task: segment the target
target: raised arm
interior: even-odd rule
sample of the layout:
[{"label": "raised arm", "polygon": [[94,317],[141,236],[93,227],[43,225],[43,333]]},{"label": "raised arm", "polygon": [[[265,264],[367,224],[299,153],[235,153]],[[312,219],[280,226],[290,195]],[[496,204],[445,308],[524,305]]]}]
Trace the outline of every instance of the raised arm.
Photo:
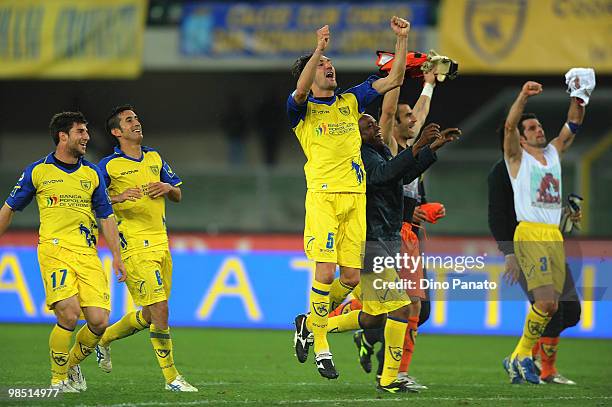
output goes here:
[{"label": "raised arm", "polygon": [[398,146],[397,142],[393,136],[393,131],[400,90],[401,89],[398,87],[388,92],[384,95],[379,123],[384,143],[388,146],[393,156],[396,156],[398,152]]},{"label": "raised arm", "polygon": [[308,62],[306,64],[298,79],[296,89],[293,98],[297,104],[303,104],[307,99],[315,77],[316,70],[324,51],[328,44],[330,36],[329,26],[325,25],[316,32],[317,38],[317,46]]},{"label": "raised arm", "polygon": [[397,37],[395,48],[395,61],[387,77],[376,80],[371,86],[380,94],[383,94],[399,86],[403,83],[404,75],[406,67],[405,65],[407,45],[407,37],[410,30],[410,22],[396,16],[393,16],[390,23],[393,30]]},{"label": "raised arm", "polygon": [[560,131],[558,136],[550,142],[557,150],[559,154],[564,153],[571,145],[579,128],[583,122],[585,114],[585,107],[581,105],[576,97],[571,97],[570,104],[567,116],[567,120]]},{"label": "raised arm", "polygon": [[529,97],[541,93],[543,89],[541,84],[532,81],[528,81],[523,86],[519,94],[510,109],[504,127],[504,159],[509,162],[512,177],[516,177],[522,156],[522,150],[520,144],[520,134],[518,128],[519,122],[524,110],[526,104]]},{"label": "raised arm", "polygon": [[436,83],[435,73],[432,71],[424,73],[424,88],[412,111],[416,119],[413,129],[416,135],[419,133],[421,128],[425,122],[429,112],[431,100]]}]

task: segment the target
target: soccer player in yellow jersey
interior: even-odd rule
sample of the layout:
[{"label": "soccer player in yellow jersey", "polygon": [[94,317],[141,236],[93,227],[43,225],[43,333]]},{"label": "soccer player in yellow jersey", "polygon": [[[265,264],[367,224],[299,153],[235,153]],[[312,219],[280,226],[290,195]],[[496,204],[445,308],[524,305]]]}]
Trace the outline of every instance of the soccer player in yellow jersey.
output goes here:
[{"label": "soccer player in yellow jersey", "polygon": [[133,300],[142,310],[125,314],[122,319],[108,328],[96,349],[98,364],[103,371],[110,372],[112,368],[110,349],[111,342],[149,328],[152,346],[166,382],[165,390],[188,392],[199,391],[181,376],[174,365],[173,348],[168,322],[168,300],[171,288],[172,266],[165,221],[165,198],[178,203],[181,199],[181,180],[155,150],[142,145],[143,136],[141,122],[130,105],[124,105],[114,108],[106,122],[107,131],[116,138],[118,144],[113,154],[101,160],[99,165],[109,187],[110,198],[118,220],[121,240],[122,256],[129,271],[126,283]]},{"label": "soccer player in yellow jersey", "polygon": [[[309,331],[313,334],[315,361],[318,371],[323,377],[334,379],[338,377],[326,337],[329,308],[342,302],[358,282],[363,260],[363,249],[366,237],[366,176],[360,152],[361,142],[358,121],[366,106],[382,94],[401,85],[405,70],[405,64],[395,64],[386,78],[371,77],[361,84],[340,93],[335,92],[337,86],[335,69],[330,59],[323,55],[330,38],[329,26],[325,26],[317,31],[317,46],[313,53],[299,58],[294,65],[293,74],[298,76],[297,87],[288,98],[287,109],[291,125],[302,147],[307,159],[304,169],[307,181],[306,212],[304,235],[304,248],[308,258],[316,262],[315,275],[310,295],[310,313],[298,315],[295,320],[296,328],[294,339],[296,356],[301,363],[306,361],[311,342]],[[411,25],[404,19],[394,16],[389,23],[397,38],[395,49],[397,60],[405,61],[408,33]],[[340,265],[340,278],[335,280],[336,265]]]},{"label": "soccer player in yellow jersey", "polygon": [[[86,390],[86,383],[81,373],[79,365],[94,349],[107,327],[110,309],[110,290],[108,278],[97,254],[97,217],[113,256],[113,267],[120,281],[125,281],[125,269],[120,254],[118,230],[106,189],[104,178],[97,166],[82,158],[90,138],[85,117],[79,112],[63,112],[53,116],[49,126],[50,133],[56,145],[55,151],[27,167],[0,211],[0,236],[4,233],[10,224],[15,211],[21,211],[36,197],[40,215],[38,258],[46,295],[46,305],[55,313],[57,320],[49,339],[51,370],[51,386],[63,392],[72,393]],[[82,312],[87,322],[77,333],[74,345],[70,348],[71,337]]]}]

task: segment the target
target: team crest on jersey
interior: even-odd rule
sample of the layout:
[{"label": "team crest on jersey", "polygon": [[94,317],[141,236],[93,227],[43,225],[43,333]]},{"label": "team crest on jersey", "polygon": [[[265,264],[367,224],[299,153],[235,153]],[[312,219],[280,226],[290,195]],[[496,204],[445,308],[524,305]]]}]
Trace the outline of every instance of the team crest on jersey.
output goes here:
[{"label": "team crest on jersey", "polygon": [[150,169],[155,176],[159,175],[160,171],[159,166],[155,165],[151,165],[153,166],[149,166]]},{"label": "team crest on jersey", "polygon": [[402,357],[403,351],[402,347],[392,347],[390,346],[388,347],[390,355],[395,361],[401,361]]},{"label": "team crest on jersey", "polygon": [[312,303],[314,311],[318,316],[325,317],[329,312],[329,307],[328,303],[324,302],[318,302],[316,303]]},{"label": "team crest on jersey", "polygon": [[167,349],[156,349],[155,351],[157,355],[161,358],[166,358],[171,352],[171,350]]},{"label": "team crest on jersey", "polygon": [[527,0],[469,0],[466,5],[464,25],[467,39],[470,45],[483,61],[493,62],[504,58],[513,50],[520,40],[524,29],[527,11]]},{"label": "team crest on jersey", "polygon": [[349,116],[351,112],[350,113],[350,108],[347,106],[342,106],[344,107],[339,107],[339,112],[345,116]]},{"label": "team crest on jersey", "polygon": [[67,364],[69,358],[67,353],[55,352],[51,349],[51,356],[53,360],[57,365],[62,366],[66,365],[66,362]]}]

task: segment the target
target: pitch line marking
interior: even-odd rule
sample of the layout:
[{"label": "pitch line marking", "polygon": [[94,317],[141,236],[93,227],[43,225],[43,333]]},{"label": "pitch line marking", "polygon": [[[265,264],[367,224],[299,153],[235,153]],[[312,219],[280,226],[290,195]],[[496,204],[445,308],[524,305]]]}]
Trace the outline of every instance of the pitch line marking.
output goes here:
[{"label": "pitch line marking", "polygon": [[[459,401],[463,400],[470,401],[520,401],[520,398],[512,397],[485,397],[481,398],[471,397],[425,397],[408,395],[401,398],[386,398],[342,399],[317,399],[295,400],[211,400],[181,401],[177,400],[169,402],[148,402],[126,403],[107,405],[107,407],[127,407],[150,406],[192,406],[222,404],[270,404],[270,403],[282,405],[303,404],[332,403],[365,403],[388,402],[404,402],[413,400],[418,401]],[[559,400],[568,401],[591,400],[612,400],[612,396],[558,396],[556,397],[530,397],[528,401],[555,401]],[[94,407],[99,405],[94,405],[80,404],[79,407]]]}]

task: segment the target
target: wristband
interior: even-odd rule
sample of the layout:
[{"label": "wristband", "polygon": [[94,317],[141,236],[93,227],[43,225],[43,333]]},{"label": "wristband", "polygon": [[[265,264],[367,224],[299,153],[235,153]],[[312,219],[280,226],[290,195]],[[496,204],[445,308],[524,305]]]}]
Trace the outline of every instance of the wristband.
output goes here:
[{"label": "wristband", "polygon": [[421,96],[428,96],[431,100],[434,88],[434,86],[433,85],[429,83],[425,83],[425,84],[421,93]]}]

